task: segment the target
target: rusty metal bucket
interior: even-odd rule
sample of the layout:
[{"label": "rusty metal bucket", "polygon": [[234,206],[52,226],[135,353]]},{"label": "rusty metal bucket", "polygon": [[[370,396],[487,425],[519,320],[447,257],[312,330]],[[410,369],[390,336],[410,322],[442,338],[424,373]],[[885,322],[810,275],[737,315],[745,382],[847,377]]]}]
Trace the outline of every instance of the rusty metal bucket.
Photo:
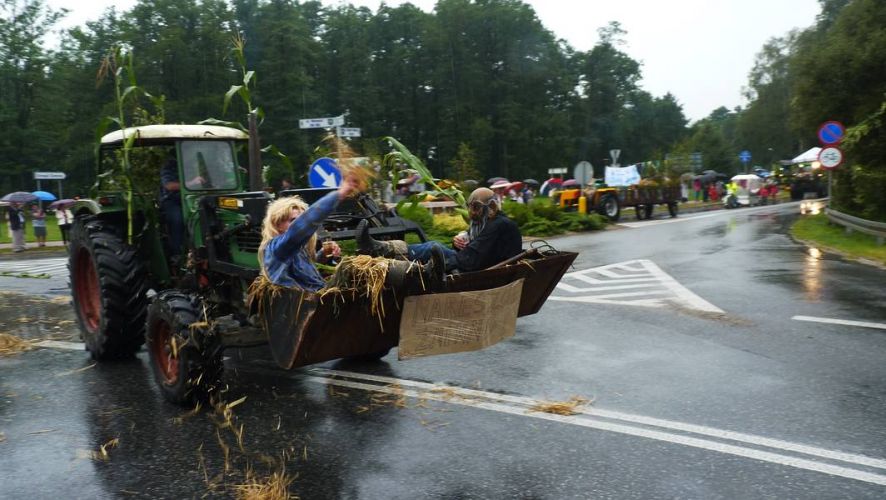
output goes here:
[{"label": "rusty metal bucket", "polygon": [[[342,358],[368,355],[385,351],[398,345],[401,316],[405,297],[386,289],[382,297],[385,314],[381,319],[371,314],[369,302],[364,297],[345,295],[335,297],[328,295],[321,301],[319,294],[290,289],[270,298],[261,305],[260,315],[269,338],[271,352],[278,365],[286,369]],[[446,283],[443,292],[477,291],[498,288],[520,279],[524,279],[517,317],[536,314],[578,254],[571,252],[562,252],[551,256],[538,256],[519,263],[493,269],[453,275]]]}]

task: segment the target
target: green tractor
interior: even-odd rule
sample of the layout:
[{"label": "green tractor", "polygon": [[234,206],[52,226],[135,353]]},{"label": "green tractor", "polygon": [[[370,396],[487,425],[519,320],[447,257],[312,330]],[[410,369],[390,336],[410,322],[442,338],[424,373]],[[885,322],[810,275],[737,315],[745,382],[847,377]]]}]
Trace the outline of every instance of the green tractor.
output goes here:
[{"label": "green tractor", "polygon": [[[378,359],[399,343],[400,316],[407,294],[385,289],[382,299],[386,316],[374,316],[366,298],[355,294],[343,303],[299,290],[287,290],[274,303],[258,304],[248,301],[249,287],[260,274],[257,252],[261,241],[261,227],[270,193],[248,189],[238,157],[245,154],[250,137],[235,128],[198,125],[152,125],[125,129],[105,135],[99,144],[99,186],[92,199],[78,201],[72,208],[75,218],[69,234],[69,270],[74,309],[87,348],[93,358],[100,361],[130,357],[146,344],[155,379],[163,395],[173,403],[186,404],[205,398],[220,386],[223,349],[268,345],[276,362],[286,369],[339,358]],[[504,265],[494,269],[448,277],[443,292],[483,291],[525,279],[515,316],[536,313],[577,254],[565,252],[544,256],[532,251],[525,256],[533,265]],[[380,207],[366,195],[343,201],[319,230],[320,239],[353,240],[358,222],[367,219],[372,237],[401,239],[411,233],[424,242],[427,237],[418,225]],[[277,196],[299,195],[310,204],[332,189],[319,188],[284,191]],[[161,194],[161,170],[165,169],[163,186],[174,176],[180,189]],[[119,174],[120,159],[125,153],[130,158],[130,177]],[[176,203],[167,203],[171,194]]]}]

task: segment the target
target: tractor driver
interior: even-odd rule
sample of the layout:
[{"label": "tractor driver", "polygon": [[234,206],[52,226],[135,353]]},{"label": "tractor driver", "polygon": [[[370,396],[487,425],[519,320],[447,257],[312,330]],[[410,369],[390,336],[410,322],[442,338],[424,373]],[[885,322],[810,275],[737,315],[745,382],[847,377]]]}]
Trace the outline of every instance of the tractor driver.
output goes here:
[{"label": "tractor driver", "polygon": [[[181,255],[185,230],[182,209],[180,190],[180,181],[175,148],[169,148],[167,159],[161,169],[160,175],[161,181],[161,191],[160,202],[161,216],[167,227],[168,235],[168,244],[167,253],[170,259]],[[188,188],[196,188],[202,186],[205,181],[200,175],[186,182]]]},{"label": "tractor driver", "polygon": [[457,270],[467,272],[482,270],[519,254],[522,250],[522,239],[519,227],[501,212],[498,199],[490,188],[477,188],[470,195],[468,201],[470,224],[467,232],[459,233],[453,240],[454,251],[435,241],[408,245],[403,240],[378,241],[369,236],[367,220],[361,221],[357,228],[356,237],[359,253],[387,257],[403,257],[426,263],[435,252],[442,252],[445,259],[445,266],[447,271]]}]

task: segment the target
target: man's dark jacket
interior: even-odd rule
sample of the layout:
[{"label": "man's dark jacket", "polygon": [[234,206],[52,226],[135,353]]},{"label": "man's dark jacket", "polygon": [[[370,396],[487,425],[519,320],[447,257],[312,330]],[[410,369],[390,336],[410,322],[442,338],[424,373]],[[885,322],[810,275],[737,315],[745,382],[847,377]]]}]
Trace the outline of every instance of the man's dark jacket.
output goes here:
[{"label": "man's dark jacket", "polygon": [[522,251],[522,240],[520,231],[517,225],[503,214],[499,213],[495,218],[487,221],[486,225],[477,237],[470,242],[466,247],[457,253],[457,268],[463,272],[470,272],[484,269],[515,256]]}]

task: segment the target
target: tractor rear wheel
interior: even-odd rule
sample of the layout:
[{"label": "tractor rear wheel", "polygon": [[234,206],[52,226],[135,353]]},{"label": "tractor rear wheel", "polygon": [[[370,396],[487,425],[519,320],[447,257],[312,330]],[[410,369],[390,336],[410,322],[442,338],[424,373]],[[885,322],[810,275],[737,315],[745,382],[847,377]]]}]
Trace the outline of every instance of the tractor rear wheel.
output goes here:
[{"label": "tractor rear wheel", "polygon": [[644,206],[644,211],[645,219],[650,219],[652,216],[655,207],[654,204],[649,204]]},{"label": "tractor rear wheel", "polygon": [[146,310],[145,285],[146,281],[144,268],[135,248],[125,243],[121,237],[101,221],[78,219],[71,227],[68,265],[74,308],[84,341],[93,358],[97,360],[117,359],[132,356],[144,341],[144,321]]},{"label": "tractor rear wheel", "polygon": [[617,197],[613,195],[605,195],[600,201],[598,208],[598,212],[602,215],[606,216],[611,222],[617,222],[620,216],[620,208]]},{"label": "tractor rear wheel", "polygon": [[668,204],[668,210],[671,217],[673,218],[677,217],[678,213],[678,206],[677,202],[671,202],[669,203]]},{"label": "tractor rear wheel", "polygon": [[201,325],[199,301],[189,295],[176,291],[165,291],[156,297],[148,308],[146,327],[146,338],[149,356],[155,380],[164,397],[173,404],[186,405],[206,401],[211,394],[219,388],[223,369],[220,353],[207,352],[206,337],[199,338],[195,337],[205,333],[208,325]]}]

